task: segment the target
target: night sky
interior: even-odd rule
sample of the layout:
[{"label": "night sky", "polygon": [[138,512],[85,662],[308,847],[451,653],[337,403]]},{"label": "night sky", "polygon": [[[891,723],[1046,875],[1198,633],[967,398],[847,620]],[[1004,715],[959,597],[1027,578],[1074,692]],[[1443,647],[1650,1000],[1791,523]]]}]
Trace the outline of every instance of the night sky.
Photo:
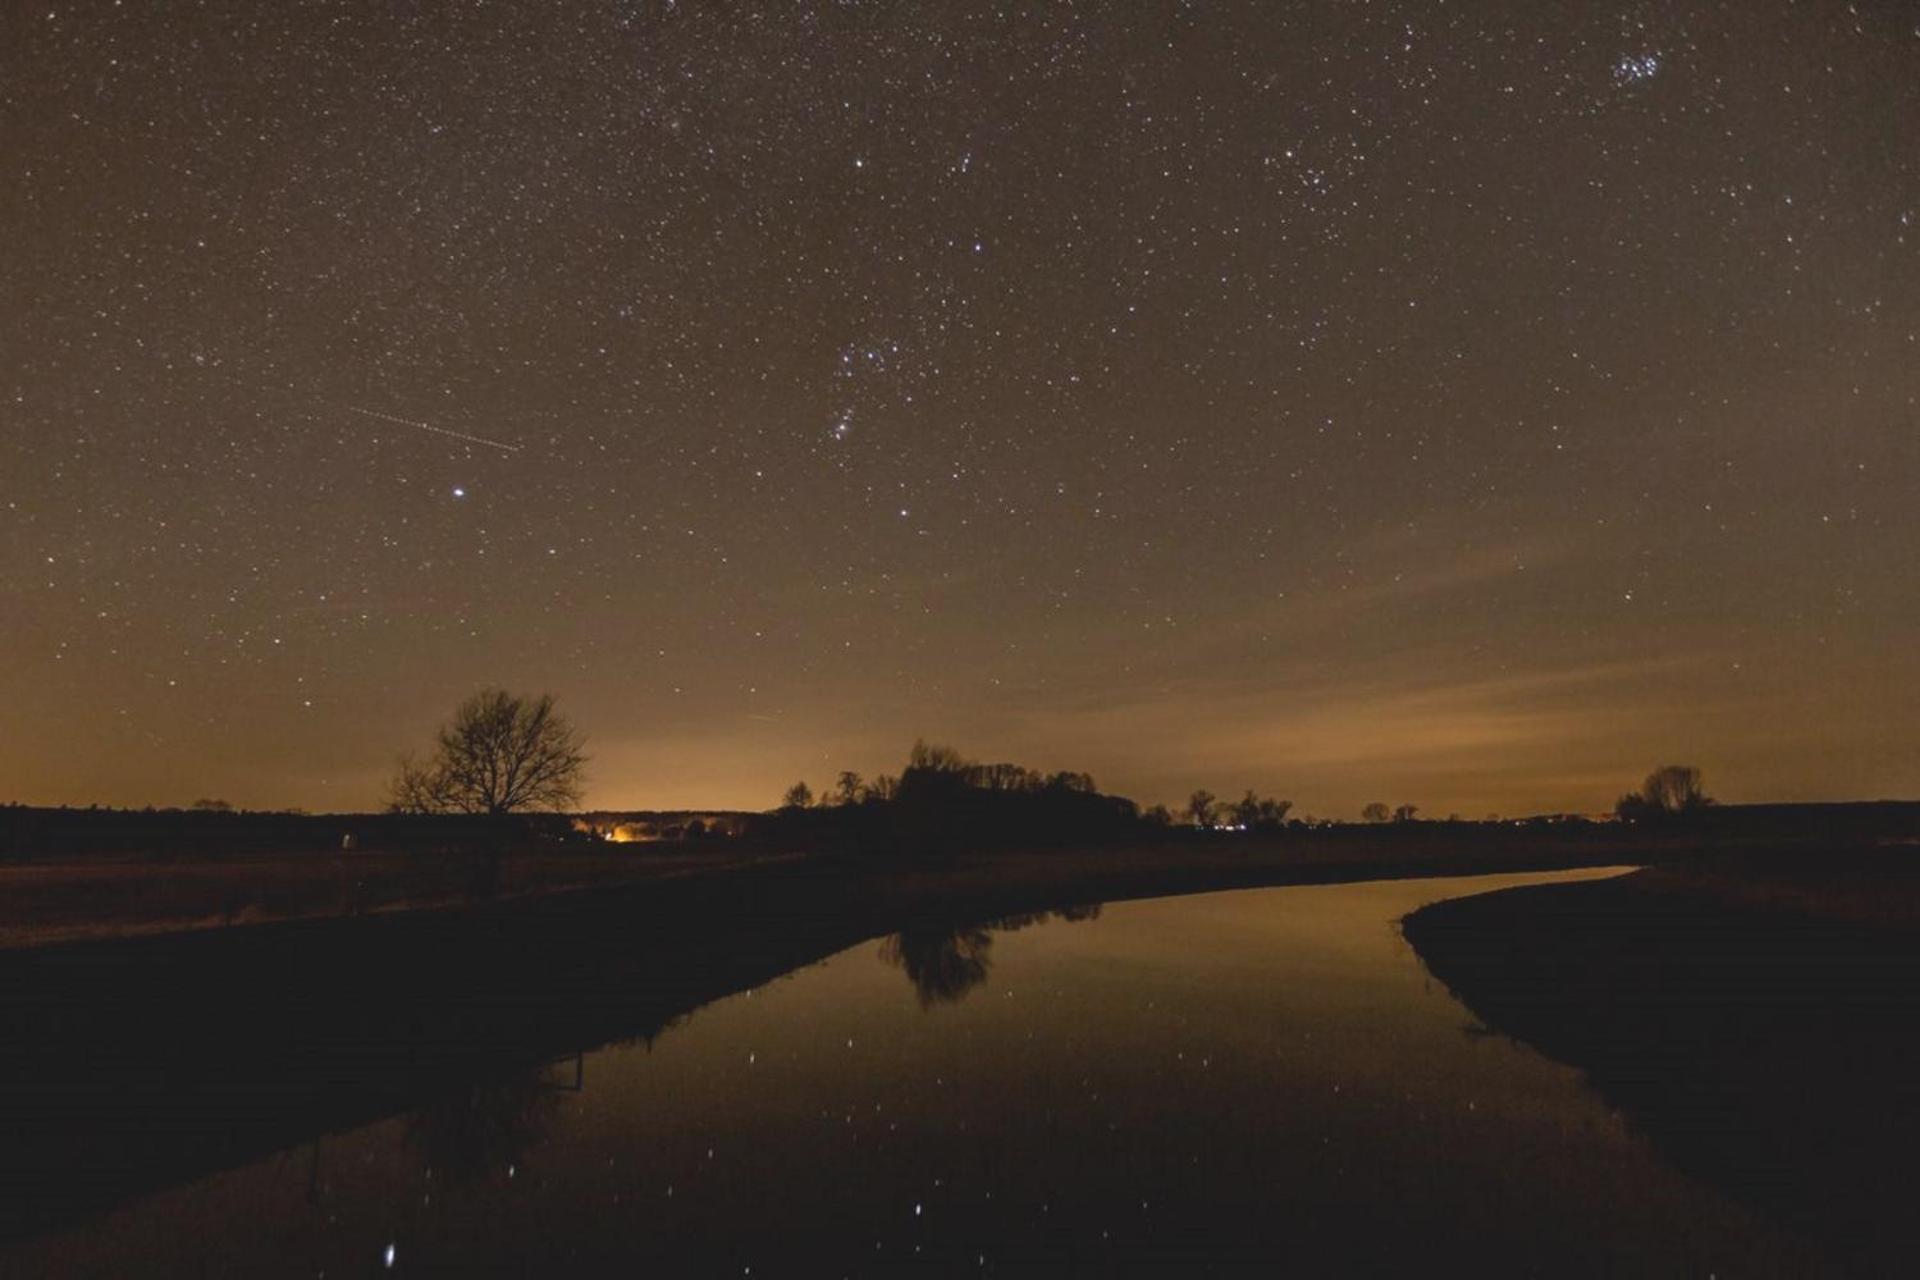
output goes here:
[{"label": "night sky", "polygon": [[1095,780],[1146,802],[1253,787],[1334,816],[1376,799],[1442,814],[1602,809],[1658,762],[1695,762],[1728,801],[1920,795],[1920,9],[1905,1],[1688,3],[992,4],[155,4],[7,5],[0,57],[0,801],[374,807],[393,760],[480,684],[554,693],[591,742],[591,806],[770,806],[793,779],[897,769],[915,736]]}]

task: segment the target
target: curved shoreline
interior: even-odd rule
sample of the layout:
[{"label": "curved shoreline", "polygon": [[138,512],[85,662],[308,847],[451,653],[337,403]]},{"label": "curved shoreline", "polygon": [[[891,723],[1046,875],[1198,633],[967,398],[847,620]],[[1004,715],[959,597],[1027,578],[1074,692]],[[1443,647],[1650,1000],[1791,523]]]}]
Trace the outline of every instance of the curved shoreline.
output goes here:
[{"label": "curved shoreline", "polygon": [[983,855],[941,867],[891,871],[836,858],[793,859],[457,908],[335,917],[100,940],[0,952],[0,1008],[11,1033],[0,1041],[0,1119],[11,1139],[0,1148],[0,1240],[35,1234],[130,1198],[410,1109],[459,1079],[483,1079],[614,1043],[651,1038],[697,1008],[890,932],[1094,902],[1294,883],[1552,869],[1591,862],[1562,852],[1477,858],[1377,857],[1308,862],[1236,852],[1210,858],[1154,849]]},{"label": "curved shoreline", "polygon": [[1781,900],[1756,901],[1748,885],[1639,871],[1616,879],[1516,888],[1435,903],[1406,917],[1402,931],[1430,971],[1486,1026],[1582,1071],[1593,1088],[1632,1122],[1670,1162],[1820,1243],[1865,1275],[1896,1274],[1916,1245],[1905,1174],[1920,1138],[1920,1087],[1910,1065],[1920,1053],[1920,930],[1834,918]]}]

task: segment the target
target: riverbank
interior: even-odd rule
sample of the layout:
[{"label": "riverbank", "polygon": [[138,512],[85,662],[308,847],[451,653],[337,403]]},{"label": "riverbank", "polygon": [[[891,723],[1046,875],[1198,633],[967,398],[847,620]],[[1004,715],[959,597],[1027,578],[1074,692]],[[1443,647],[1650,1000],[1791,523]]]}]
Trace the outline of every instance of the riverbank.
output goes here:
[{"label": "riverbank", "polygon": [[1273,883],[1313,883],[1404,874],[1467,874],[1481,870],[1542,869],[1659,860],[1691,848],[1698,836],[1592,824],[1408,824],[1390,827],[1351,827],[1259,834],[1178,830],[1115,845],[978,852],[930,861],[888,855],[855,858],[733,838],[620,845],[590,840],[527,840],[515,846],[487,847],[441,834],[435,842],[394,845],[410,832],[385,832],[387,847],[343,850],[329,820],[300,818],[305,846],[224,848],[170,847],[47,855],[24,850],[0,860],[0,950],[393,914],[471,910],[572,892],[614,892],[692,876],[703,877],[803,859],[908,898],[973,897],[983,892],[1058,893],[1070,899]]},{"label": "riverbank", "polygon": [[1827,851],[1818,857],[1774,854],[1738,865],[1724,858],[1593,882],[1523,888],[1437,903],[1406,918],[1404,933],[1433,973],[1488,1027],[1573,1066],[1677,1167],[1724,1189],[1846,1258],[1864,1275],[1899,1274],[1920,1240],[1908,1206],[1906,1170],[1920,1141],[1920,1084],[1910,1068],[1920,1045],[1920,859],[1906,848]]},{"label": "riverbank", "polygon": [[65,1218],[413,1107],[455,1079],[484,1079],[615,1042],[648,1039],[697,1008],[878,936],[1087,903],[1267,885],[1556,869],[1695,857],[1683,836],[1590,826],[1531,829],[1420,823],[1423,829],[1290,834],[1265,841],[1221,834],[1102,849],[1007,851],[922,864],[760,851],[738,862],[713,861],[668,872],[656,853],[605,855],[660,874],[514,898],[105,939],[0,952],[0,1012],[10,1031],[0,1042],[0,1121],[12,1139],[0,1152],[0,1235],[31,1234]]},{"label": "riverbank", "polygon": [[635,881],[433,910],[382,912],[89,941],[0,952],[0,1012],[10,1031],[0,1042],[0,1119],[11,1139],[0,1151],[0,1236],[27,1235],[129,1197],[408,1109],[460,1078],[484,1079],[615,1042],[649,1039],[697,1008],[879,936],[1083,903],[1259,885],[1591,864],[1594,849],[1520,846],[1471,856],[1440,842],[1393,850],[1357,844],[1260,844],[1219,840],[1100,850],[1008,852],[903,868],[832,856],[772,857]]}]

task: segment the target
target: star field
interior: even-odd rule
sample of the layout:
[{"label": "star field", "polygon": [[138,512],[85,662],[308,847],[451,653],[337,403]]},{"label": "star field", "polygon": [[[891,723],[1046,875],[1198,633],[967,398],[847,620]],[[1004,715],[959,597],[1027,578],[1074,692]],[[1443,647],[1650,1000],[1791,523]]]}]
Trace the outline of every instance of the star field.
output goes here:
[{"label": "star field", "polygon": [[769,805],[793,777],[893,768],[916,735],[1094,777],[1145,802],[1253,786],[1327,815],[1386,798],[1434,813],[1598,808],[1662,759],[1696,761],[1725,799],[1916,794],[1920,573],[1920,22],[1906,3],[1175,5],[712,4],[157,6],[112,2],[15,9],[0,27],[0,326],[0,800],[369,807],[394,756],[480,683],[554,692],[591,740],[590,805]]}]

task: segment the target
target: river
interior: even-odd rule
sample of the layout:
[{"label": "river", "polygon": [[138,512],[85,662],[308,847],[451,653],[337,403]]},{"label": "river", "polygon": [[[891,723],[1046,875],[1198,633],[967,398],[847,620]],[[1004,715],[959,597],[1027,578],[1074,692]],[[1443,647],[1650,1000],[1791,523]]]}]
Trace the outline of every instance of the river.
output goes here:
[{"label": "river", "polygon": [[873,940],[698,1010],[647,1041],[618,1044],[497,1079],[453,1083],[433,1105],[128,1203],[84,1225],[13,1246],[0,1259],[7,1274],[343,1275],[478,1272],[768,1276],[893,1274],[1334,1273],[1769,1275],[1818,1273],[1817,1259],[1743,1208],[1671,1168],[1570,1069],[1486,1030],[1426,972],[1397,929],[1404,914],[1442,897],[1609,873],[1584,871],[1247,890],[1127,902]]}]

